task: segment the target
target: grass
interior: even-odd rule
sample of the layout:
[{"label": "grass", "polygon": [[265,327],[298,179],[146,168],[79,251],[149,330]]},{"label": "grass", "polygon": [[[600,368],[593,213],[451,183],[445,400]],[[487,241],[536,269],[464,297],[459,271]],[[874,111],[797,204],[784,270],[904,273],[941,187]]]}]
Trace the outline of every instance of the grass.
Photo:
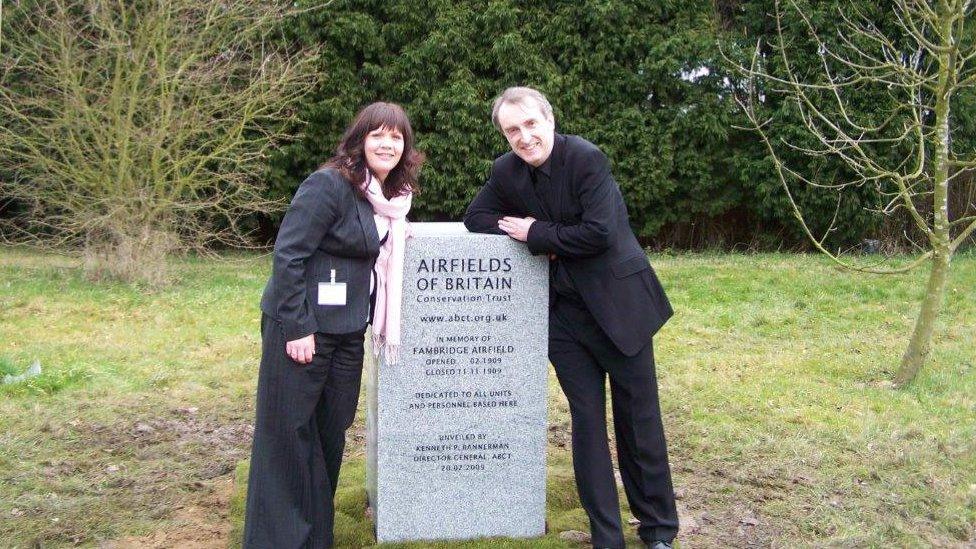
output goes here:
[{"label": "grass", "polygon": [[19,369],[12,361],[5,357],[0,356],[0,377],[11,375],[18,375],[21,373]]},{"label": "grass", "polygon": [[[956,258],[931,357],[914,385],[895,391],[882,384],[896,369],[915,316],[926,272],[886,278],[841,272],[816,255],[658,255],[651,258],[678,313],[655,340],[663,410],[684,528],[682,547],[851,545],[861,547],[965,546],[976,542],[976,279],[976,255]],[[224,545],[238,533],[244,487],[230,488],[246,467],[259,345],[257,301],[268,271],[268,257],[190,258],[172,263],[179,280],[169,288],[153,291],[117,284],[91,285],[81,277],[75,259],[16,248],[0,249],[0,375],[21,373],[36,359],[44,374],[18,384],[0,386],[0,547],[96,546],[105,541],[126,541],[137,546]],[[551,534],[541,541],[471,541],[442,547],[578,547],[557,537],[560,530],[587,528],[571,480],[566,402],[551,378],[548,516]],[[371,544],[371,528],[362,515],[362,415],[352,429],[338,497],[337,537],[345,548]]]}]

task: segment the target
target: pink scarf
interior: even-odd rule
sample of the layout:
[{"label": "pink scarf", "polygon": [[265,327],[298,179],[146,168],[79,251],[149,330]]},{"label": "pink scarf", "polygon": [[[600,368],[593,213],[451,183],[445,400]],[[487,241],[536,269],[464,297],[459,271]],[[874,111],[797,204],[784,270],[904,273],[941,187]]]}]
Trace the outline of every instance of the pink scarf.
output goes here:
[{"label": "pink scarf", "polygon": [[398,361],[401,341],[401,309],[403,274],[406,240],[409,236],[409,227],[406,216],[411,207],[412,193],[407,194],[388,199],[384,195],[379,181],[368,173],[364,184],[367,199],[373,207],[375,223],[380,236],[388,233],[388,237],[380,249],[376,262],[376,296],[372,327],[374,353],[378,355],[381,348],[385,351],[386,363],[394,366]]}]

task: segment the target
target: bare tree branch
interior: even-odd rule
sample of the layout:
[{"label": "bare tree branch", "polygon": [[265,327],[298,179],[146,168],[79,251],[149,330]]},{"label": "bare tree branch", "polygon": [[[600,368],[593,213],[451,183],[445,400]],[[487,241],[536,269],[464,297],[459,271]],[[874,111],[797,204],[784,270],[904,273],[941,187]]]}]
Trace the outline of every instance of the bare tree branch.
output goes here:
[{"label": "bare tree branch", "polygon": [[256,212],[274,212],[284,205],[263,196],[263,177],[267,156],[276,146],[295,137],[287,132],[298,124],[292,106],[314,87],[317,77],[313,69],[314,51],[290,52],[270,38],[292,14],[323,8],[327,2],[300,9],[287,1],[237,0],[228,3],[185,0],[126,2],[119,0],[51,0],[23,18],[25,24],[7,28],[4,46],[9,55],[0,60],[0,163],[15,178],[0,182],[0,193],[30,205],[25,219],[4,222],[5,238],[13,240],[25,222],[55,243],[77,242],[92,250],[93,268],[101,269],[116,256],[130,262],[142,253],[162,257],[170,250],[200,249],[215,242],[248,247],[253,229],[240,220]]},{"label": "bare tree branch", "polygon": [[[795,15],[819,59],[816,76],[802,75],[790,57],[796,48],[788,42],[780,0],[775,0],[775,40],[770,43],[773,56],[780,64],[765,63],[758,44],[749,66],[726,59],[746,81],[743,94],[734,97],[766,149],[794,216],[814,247],[844,268],[871,273],[901,273],[927,262],[930,267],[929,280],[916,323],[895,381],[903,385],[915,376],[928,353],[935,319],[943,300],[951,255],[976,232],[976,216],[971,215],[950,221],[948,209],[949,188],[976,168],[976,154],[969,152],[964,156],[951,150],[953,97],[961,90],[976,87],[976,69],[966,66],[976,58],[976,45],[966,29],[966,19],[973,7],[970,0],[896,0],[894,9],[881,13],[893,18],[894,34],[888,25],[877,25],[855,6],[840,11],[836,45],[827,43],[803,4],[795,0],[785,0],[791,16]],[[906,264],[893,268],[855,264],[826,248],[827,238],[840,222],[838,209],[826,230],[818,237],[807,223],[792,190],[794,184],[836,193],[837,205],[844,190],[866,185],[875,185],[882,202],[876,211],[887,216],[905,210],[928,242],[916,243],[906,232],[905,237],[921,252]],[[778,96],[795,109],[813,145],[773,135],[778,130],[776,120],[759,116],[758,85],[765,97]],[[851,174],[835,181],[818,174],[801,174],[787,166],[780,152],[785,150],[814,158],[831,159]],[[873,91],[893,103],[892,112],[879,121],[854,109],[852,99],[864,91]],[[961,228],[953,239],[950,232]]]}]

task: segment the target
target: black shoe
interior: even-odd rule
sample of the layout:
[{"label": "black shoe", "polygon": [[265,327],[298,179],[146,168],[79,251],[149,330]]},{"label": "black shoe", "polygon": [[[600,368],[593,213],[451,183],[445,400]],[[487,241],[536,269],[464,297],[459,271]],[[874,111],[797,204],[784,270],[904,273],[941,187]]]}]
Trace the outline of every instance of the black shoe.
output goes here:
[{"label": "black shoe", "polygon": [[647,543],[647,549],[673,549],[672,545],[673,541],[656,540]]}]

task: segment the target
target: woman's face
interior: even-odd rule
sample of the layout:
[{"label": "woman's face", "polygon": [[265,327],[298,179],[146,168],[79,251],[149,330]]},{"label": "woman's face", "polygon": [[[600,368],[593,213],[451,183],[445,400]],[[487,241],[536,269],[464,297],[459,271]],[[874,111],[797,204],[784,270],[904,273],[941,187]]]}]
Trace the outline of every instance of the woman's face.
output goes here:
[{"label": "woman's face", "polygon": [[364,151],[367,164],[372,173],[382,182],[400,161],[403,152],[404,142],[402,133],[395,128],[380,127],[369,132],[366,136],[364,143]]}]

